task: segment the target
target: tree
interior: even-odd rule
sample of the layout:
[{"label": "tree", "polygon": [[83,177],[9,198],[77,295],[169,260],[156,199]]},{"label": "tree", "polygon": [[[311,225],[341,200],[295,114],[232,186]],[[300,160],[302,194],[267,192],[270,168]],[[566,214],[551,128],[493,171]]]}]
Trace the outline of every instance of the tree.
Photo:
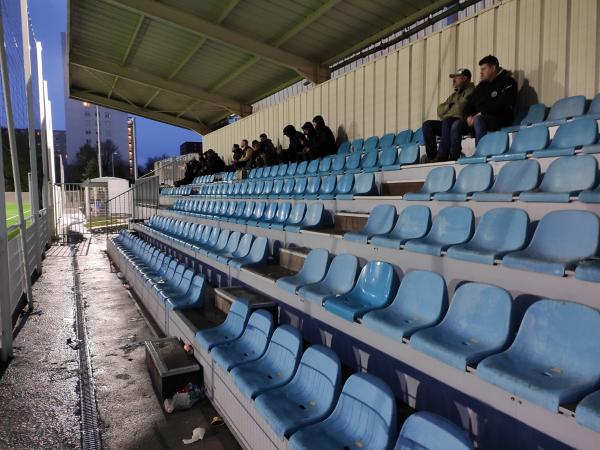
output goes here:
[{"label": "tree", "polygon": [[[86,143],[80,149],[75,158],[75,162],[67,166],[67,177],[70,182],[81,182],[87,179],[98,177],[98,157],[97,148]],[[113,172],[113,160],[114,162],[114,173],[116,177],[129,178],[128,164],[122,161],[118,148],[110,139],[101,144],[101,156],[102,172],[103,176],[112,176]]]}]

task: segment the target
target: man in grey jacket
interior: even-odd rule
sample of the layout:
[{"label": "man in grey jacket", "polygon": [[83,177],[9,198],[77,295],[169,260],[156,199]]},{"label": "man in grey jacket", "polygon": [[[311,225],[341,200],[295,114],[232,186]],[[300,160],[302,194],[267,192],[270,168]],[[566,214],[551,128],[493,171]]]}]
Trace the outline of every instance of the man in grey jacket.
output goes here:
[{"label": "man in grey jacket", "polygon": [[[431,162],[437,162],[446,161],[450,159],[455,160],[460,156],[462,135],[465,130],[461,119],[463,118],[463,111],[467,103],[468,98],[473,92],[475,88],[471,80],[471,73],[468,69],[462,68],[451,74],[454,91],[445,102],[441,103],[438,107],[437,113],[440,120],[428,120],[424,122],[422,126],[427,156]],[[440,136],[439,146],[436,144],[437,136]]]}]

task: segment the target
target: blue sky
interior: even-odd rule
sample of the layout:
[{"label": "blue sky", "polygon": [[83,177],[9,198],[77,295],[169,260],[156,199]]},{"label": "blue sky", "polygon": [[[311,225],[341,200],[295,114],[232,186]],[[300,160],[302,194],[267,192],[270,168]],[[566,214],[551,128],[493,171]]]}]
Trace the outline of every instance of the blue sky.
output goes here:
[{"label": "blue sky", "polygon": [[[67,8],[67,0],[28,0],[31,22],[37,39],[42,43],[43,51],[44,77],[48,80],[50,99],[52,103],[54,129],[60,130],[65,128],[64,93],[64,74],[61,44],[61,32],[66,32]],[[148,157],[164,154],[175,155],[179,154],[179,147],[182,142],[189,141],[197,141],[202,138],[195,132],[139,117],[136,121],[137,128],[138,162],[143,165]]]}]

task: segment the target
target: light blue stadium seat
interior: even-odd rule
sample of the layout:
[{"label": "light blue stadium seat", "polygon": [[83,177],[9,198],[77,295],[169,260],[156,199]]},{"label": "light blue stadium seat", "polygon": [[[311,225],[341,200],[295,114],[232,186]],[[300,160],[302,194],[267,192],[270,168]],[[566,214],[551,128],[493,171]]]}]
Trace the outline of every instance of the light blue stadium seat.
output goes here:
[{"label": "light blue stadium seat", "polygon": [[411,141],[420,145],[424,145],[424,137],[423,133],[422,128],[418,128],[414,133]]},{"label": "light blue stadium seat", "polygon": [[280,195],[279,196],[280,199],[285,198],[290,198],[292,195],[294,189],[295,183],[295,179],[293,178],[286,178],[284,181],[283,187]]},{"label": "light blue stadium seat", "polygon": [[257,310],[252,313],[241,336],[237,339],[218,345],[211,350],[211,354],[214,361],[223,369],[228,371],[240,364],[258,359],[265,352],[273,327],[273,319],[271,313],[265,310]]},{"label": "light blue stadium seat", "polygon": [[575,411],[576,419],[577,423],[600,433],[600,391],[596,391],[586,396],[583,400],[581,400],[578,404]]},{"label": "light blue stadium seat", "polygon": [[207,255],[209,258],[218,260],[219,256],[233,253],[238,247],[240,242],[241,234],[238,230],[230,233],[226,245],[221,249],[216,249],[208,251]]},{"label": "light blue stadium seat", "polygon": [[406,130],[400,131],[395,137],[393,144],[394,145],[398,146],[402,146],[411,142],[417,142],[413,139],[414,137],[413,132],[410,128]]},{"label": "light blue stadium seat", "polygon": [[329,254],[327,250],[323,249],[312,249],[305,258],[304,264],[299,272],[293,275],[282,277],[275,282],[276,286],[289,292],[294,293],[302,286],[318,282],[322,280],[327,270]]},{"label": "light blue stadium seat", "polygon": [[289,177],[292,176],[296,175],[297,168],[298,166],[297,162],[293,162],[288,165],[288,167],[285,176]]},{"label": "light blue stadium seat", "polygon": [[507,254],[503,259],[504,266],[518,269],[546,273],[559,276],[564,276],[565,270],[573,269],[579,261],[593,256],[597,254],[600,229],[599,217],[592,212],[577,210],[563,210],[548,213],[542,217],[536,229],[530,244],[523,250]]},{"label": "light blue stadium seat", "polygon": [[290,214],[291,208],[291,204],[288,202],[282,202],[278,204],[278,208],[276,214],[274,218],[269,225],[271,229],[282,230]]},{"label": "light blue stadium seat", "polygon": [[531,202],[568,203],[571,196],[575,196],[581,192],[592,188],[596,185],[597,173],[597,161],[593,156],[587,155],[579,155],[581,156],[562,157],[555,160],[549,165],[537,190],[522,192],[519,197],[520,201]]},{"label": "light blue stadium seat", "polygon": [[334,174],[338,174],[343,173],[343,170],[346,163],[346,159],[350,156],[349,155],[343,154],[338,154],[331,162],[330,171]]},{"label": "light blue stadium seat", "polygon": [[487,161],[491,156],[505,153],[508,149],[508,133],[504,131],[498,131],[485,134],[480,140],[476,147],[474,154],[469,157],[462,157],[457,160],[457,164],[468,164],[483,163]]},{"label": "light blue stadium seat", "polygon": [[328,417],[321,422],[301,429],[293,434],[289,440],[290,450],[335,450],[357,448],[366,448],[372,450],[387,450],[392,445],[396,430],[396,400],[392,391],[383,381],[372,375],[365,373],[355,373],[348,378],[343,388],[334,410]]},{"label": "light blue stadium seat", "polygon": [[511,319],[512,311],[512,297],[506,290],[496,286],[480,283],[466,283],[457,288],[455,292],[447,313],[439,325],[418,331],[411,336],[410,343],[414,348],[460,370],[466,370],[467,365],[476,366],[481,360],[490,355],[501,351],[505,348],[512,333],[513,323]]},{"label": "light blue stadium seat", "polygon": [[303,161],[299,163],[298,163],[295,174],[295,176],[304,176],[306,173],[308,165],[308,163],[307,161]]},{"label": "light blue stadium seat", "polygon": [[351,151],[354,152],[361,152],[364,144],[364,139],[360,138],[356,139],[354,139],[351,144]]},{"label": "light blue stadium seat", "polygon": [[318,173],[319,166],[320,160],[318,159],[314,159],[309,162],[306,173],[306,175],[313,175],[317,173]]},{"label": "light blue stadium seat", "polygon": [[492,185],[493,179],[493,170],[491,166],[486,163],[480,164],[471,164],[465,167],[459,172],[455,183],[449,191],[436,193],[433,196],[434,199],[440,201],[466,201],[468,196],[476,192],[486,191]]},{"label": "light blue stadium seat", "polygon": [[336,189],[337,185],[337,176],[332,174],[324,177],[322,181],[318,197],[321,199],[334,199],[334,193]]},{"label": "light blue stadium seat", "polygon": [[361,159],[364,153],[358,152],[352,152],[346,159],[344,166],[344,173],[352,173],[352,174],[360,172],[360,167]]},{"label": "light blue stadium seat", "polygon": [[600,376],[600,346],[589,344],[600,339],[600,311],[578,303],[556,300],[543,299],[530,306],[526,311],[513,344],[505,352],[485,358],[477,367],[477,373],[479,377],[521,398],[528,400],[554,412],[558,412],[559,406],[575,402],[598,387]]},{"label": "light blue stadium seat", "polygon": [[341,143],[338,148],[337,151],[338,154],[347,153],[350,151],[350,146],[351,148],[350,142],[346,141]]},{"label": "light blue stadium seat", "polygon": [[328,174],[331,170],[332,164],[335,158],[327,157],[321,159],[318,163],[318,168],[316,172],[316,173],[323,174]]},{"label": "light blue stadium seat", "polygon": [[369,261],[363,268],[353,289],[345,295],[324,297],[324,308],[348,321],[354,321],[368,312],[376,309],[383,308],[389,304],[398,287],[398,277],[392,265],[386,262],[378,261]]},{"label": "light blue stadium seat", "polygon": [[228,264],[229,260],[233,259],[237,259],[246,257],[250,251],[254,236],[248,233],[243,235],[239,241],[237,248],[230,252],[224,252],[218,255],[217,258],[218,261],[224,264]]},{"label": "light blue stadium seat", "polygon": [[253,241],[250,251],[246,256],[228,260],[228,265],[236,269],[249,266],[258,266],[266,264],[269,254],[268,241],[266,237],[260,236]]},{"label": "light blue stadium seat", "polygon": [[420,411],[412,414],[405,420],[396,443],[394,450],[474,450],[474,447],[467,433],[456,425],[445,418],[426,411]]},{"label": "light blue stadium seat", "polygon": [[534,104],[529,106],[527,114],[519,121],[515,125],[503,128],[502,131],[511,132],[516,132],[520,131],[523,127],[527,127],[544,121],[546,114],[547,107],[542,103]]},{"label": "light blue stadium seat", "polygon": [[251,217],[247,220],[246,219],[246,224],[250,226],[256,226],[256,225],[262,218],[266,209],[266,202],[261,201],[256,203],[254,210]]},{"label": "light blue stadium seat", "polygon": [[358,242],[364,243],[366,244],[370,238],[376,234],[380,233],[384,234],[389,232],[394,225],[396,217],[396,211],[393,205],[382,204],[375,207],[370,213],[366,223],[360,231],[356,232],[347,232],[343,235],[343,239]]},{"label": "light blue stadium seat", "polygon": [[227,244],[231,230],[222,229],[219,234],[217,241],[212,245],[210,239],[207,245],[199,249],[198,252],[203,255],[207,255],[211,252],[219,252],[225,248]]},{"label": "light blue stadium seat", "polygon": [[493,265],[496,259],[502,258],[507,253],[517,251],[523,248],[526,242],[529,225],[529,217],[524,210],[516,208],[497,208],[488,211],[483,215],[476,229],[473,237],[469,242],[451,247],[447,250],[448,257],[485,264]]},{"label": "light blue stadium seat", "polygon": [[349,191],[345,191],[345,189],[340,187],[340,184],[345,187],[344,178],[348,175],[344,175],[338,184],[338,188],[336,196],[336,199],[351,199],[356,196],[361,196],[378,195],[377,187],[375,181],[374,173],[362,173],[354,176],[353,188]]},{"label": "light blue stadium seat", "polygon": [[578,199],[580,202],[587,203],[600,203],[600,185],[596,187],[596,188],[583,191],[578,195]]},{"label": "light blue stadium seat", "polygon": [[[550,126],[559,125],[563,123],[567,120],[584,114],[586,103],[586,98],[582,95],[575,96],[567,97],[558,100],[553,104],[545,121],[539,125]],[[535,126],[539,124],[534,124]]]},{"label": "light blue stadium seat", "polygon": [[419,205],[413,205],[403,209],[400,214],[393,229],[389,233],[374,235],[371,239],[371,245],[394,248],[399,249],[407,240],[420,238],[426,235],[429,230],[431,223],[431,213],[428,207]]},{"label": "light blue stadium seat", "polygon": [[577,266],[575,274],[576,278],[587,281],[596,282],[600,282],[600,258],[594,257],[581,262]]},{"label": "light blue stadium seat", "polygon": [[455,172],[452,166],[447,166],[443,167],[438,167],[430,170],[421,189],[418,193],[405,193],[402,199],[410,201],[425,201],[430,200],[432,195],[439,192],[445,192],[451,189],[455,180]]},{"label": "light blue stadium seat", "polygon": [[597,121],[591,118],[582,118],[576,120],[570,121],[563,124],[559,127],[547,148],[543,150],[534,151],[533,156],[537,158],[565,156],[570,156],[575,154],[575,150],[585,146],[596,144],[598,132]]},{"label": "light blue stadium seat", "polygon": [[317,304],[322,305],[325,298],[332,295],[342,295],[347,293],[353,288],[355,281],[358,268],[358,260],[355,255],[347,254],[341,254],[334,257],[324,278],[316,283],[306,284],[302,286],[298,289],[298,295],[305,299]]},{"label": "light blue stadium seat", "polygon": [[270,167],[270,171],[268,171],[268,176],[272,178],[277,177],[283,165],[281,164],[279,165],[274,165]]},{"label": "light blue stadium seat", "polygon": [[246,206],[246,202],[244,201],[241,201],[237,202],[236,208],[234,212],[231,216],[226,218],[226,221],[231,222],[236,222],[243,214],[244,210]]},{"label": "light blue stadium seat", "polygon": [[281,194],[283,189],[284,181],[283,179],[279,178],[274,180],[273,187],[271,193],[267,196],[270,198],[278,198]]},{"label": "light blue stadium seat", "polygon": [[299,177],[295,179],[294,189],[292,195],[296,198],[302,198],[303,195],[306,190],[307,184],[307,178],[305,177]]},{"label": "light blue stadium seat", "polygon": [[[207,254],[208,250],[214,248],[219,240],[222,231],[219,227],[214,227],[211,232],[208,241],[200,246],[195,248],[196,252],[203,254]],[[228,238],[228,230],[222,230],[227,231],[226,235]]]},{"label": "light blue stadium seat", "polygon": [[272,192],[274,181],[273,179],[269,179],[265,181],[264,184],[262,192],[262,197],[268,197]]},{"label": "light blue stadium seat", "polygon": [[318,195],[321,184],[321,176],[313,176],[308,178],[306,188],[304,194],[304,198],[309,199],[314,199],[318,198]]},{"label": "light blue stadium seat", "polygon": [[205,284],[205,277],[201,274],[195,274],[192,279],[188,289],[185,294],[175,297],[171,297],[166,300],[166,305],[172,310],[194,309],[201,308],[203,304]]},{"label": "light blue stadium seat", "polygon": [[445,281],[442,276],[435,272],[420,270],[415,270],[406,273],[402,281],[394,299],[388,307],[370,312],[363,316],[362,324],[372,330],[401,342],[403,338],[408,338],[416,331],[436,325],[444,315],[448,307],[448,301]]},{"label": "light blue stadium seat", "polygon": [[223,323],[216,327],[201,330],[196,333],[196,340],[202,349],[209,351],[214,347],[223,343],[232,341],[241,336],[248,320],[251,312],[248,301],[245,299],[238,298],[233,302],[226,318]]},{"label": "light blue stadium seat", "polygon": [[395,146],[388,146],[382,148],[379,160],[379,164],[382,170],[386,171],[389,170],[396,170],[399,168],[399,164],[397,164],[398,154],[398,148]]},{"label": "light blue stadium seat", "polygon": [[420,158],[420,151],[418,143],[408,143],[404,144],[400,147],[400,152],[398,158],[398,162],[400,166],[414,164],[418,163]]},{"label": "light blue stadium seat", "polygon": [[[306,203],[295,203],[292,208],[285,223],[284,228],[291,227],[295,230],[303,220],[306,212]],[[279,229],[278,227],[275,228]]]},{"label": "light blue stadium seat", "polygon": [[277,176],[279,177],[283,177],[286,175],[288,168],[288,164],[280,164],[277,172]]},{"label": "light blue stadium seat", "polygon": [[388,133],[384,135],[379,139],[378,147],[381,149],[394,145],[394,141],[396,136],[395,133]]},{"label": "light blue stadium seat", "polygon": [[528,154],[544,149],[548,146],[549,140],[549,135],[548,128],[544,126],[540,126],[538,127],[532,127],[521,129],[518,133],[514,134],[512,142],[508,152],[498,155],[494,155],[490,158],[494,161],[500,161],[519,160],[526,159]]},{"label": "light blue stadium seat", "polygon": [[509,162],[502,167],[496,177],[493,186],[488,190],[484,192],[475,192],[472,196],[472,200],[477,201],[509,202],[513,201],[513,197],[524,191],[534,190],[538,186],[540,178],[540,166],[537,160],[531,159],[526,160],[514,161]]},{"label": "light blue stadium seat", "polygon": [[269,228],[270,223],[274,220],[278,207],[278,202],[270,202],[266,207],[262,216],[254,225],[263,228]]},{"label": "light blue stadium seat", "polygon": [[363,145],[362,150],[364,152],[368,152],[373,151],[377,149],[379,144],[379,137],[377,136],[371,136],[367,139],[366,139]]},{"label": "light blue stadium seat", "polygon": [[440,256],[441,252],[453,245],[457,245],[467,242],[471,237],[473,232],[474,218],[472,210],[466,207],[449,207],[441,210],[435,217],[429,233],[424,237],[407,241],[404,248],[409,251],[428,254],[436,256]]},{"label": "light blue stadium seat", "polygon": [[599,120],[600,118],[600,94],[596,94],[592,100],[586,113],[585,112],[585,117],[590,117],[594,119]]},{"label": "light blue stadium seat", "polygon": [[253,399],[258,395],[271,389],[284,385],[290,381],[298,364],[302,347],[302,339],[298,330],[290,325],[280,325],[273,333],[265,353],[259,359],[239,365],[231,370],[232,380],[243,395]]},{"label": "light blue stadium seat", "polygon": [[277,435],[281,437],[288,436],[303,427],[319,422],[330,414],[333,408],[340,389],[341,379],[341,365],[338,357],[331,349],[318,345],[313,345],[304,352],[295,375],[288,384],[268,391],[257,396],[255,402],[256,409],[266,420]]},{"label": "light blue stadium seat", "polygon": [[253,201],[248,201],[242,214],[239,218],[235,220],[235,223],[242,224],[246,224],[247,220],[251,218],[255,208],[256,203]]},{"label": "light blue stadium seat", "polygon": [[296,225],[288,223],[285,228],[286,231],[293,232],[298,232],[303,229],[308,229],[325,228],[332,225],[332,218],[330,213],[324,207],[323,203],[311,203],[306,209],[304,217],[300,223]]},{"label": "light blue stadium seat", "polygon": [[371,150],[367,152],[363,153],[360,163],[359,169],[364,172],[375,172],[379,170],[378,162],[379,152],[375,149],[376,150]]}]

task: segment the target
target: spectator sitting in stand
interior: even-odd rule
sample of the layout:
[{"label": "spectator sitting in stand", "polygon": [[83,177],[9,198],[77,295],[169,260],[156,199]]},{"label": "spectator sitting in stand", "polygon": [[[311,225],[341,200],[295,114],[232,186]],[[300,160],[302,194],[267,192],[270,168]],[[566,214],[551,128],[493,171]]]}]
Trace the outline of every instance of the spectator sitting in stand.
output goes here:
[{"label": "spectator sitting in stand", "polygon": [[[232,150],[232,160],[235,165],[236,160],[237,161],[242,157],[243,153],[243,149],[238,144],[234,144]],[[247,140],[243,139],[245,140],[242,140],[242,145],[243,147],[245,142],[247,147]]]},{"label": "spectator sitting in stand", "polygon": [[241,158],[237,161],[234,164],[236,170],[241,169],[245,169],[249,170],[252,166],[254,161],[254,151],[253,147],[255,147],[255,142],[258,144],[257,140],[252,142],[252,147],[246,146],[244,150]]},{"label": "spectator sitting in stand", "polygon": [[174,182],[174,186],[180,186],[190,184],[199,173],[200,169],[200,164],[197,159],[194,157],[186,163],[185,167],[184,178]]},{"label": "spectator sitting in stand", "polygon": [[285,151],[288,156],[288,160],[297,161],[303,160],[302,155],[302,151],[304,148],[304,144],[302,143],[304,136],[301,132],[297,131],[294,126],[290,124],[283,128],[283,133],[289,140],[289,147]]},{"label": "spectator sitting in stand", "polygon": [[310,161],[316,157],[312,149],[314,145],[316,134],[315,128],[311,122],[305,122],[302,126],[302,136],[300,142],[301,150],[297,154],[297,161]]},{"label": "spectator sitting in stand", "polygon": [[206,154],[207,164],[207,173],[209,175],[221,172],[225,170],[225,164],[221,157],[212,149],[209,149]]},{"label": "spectator sitting in stand", "polygon": [[326,126],[323,117],[318,115],[313,118],[313,123],[315,130],[315,137],[313,145],[311,147],[311,158],[317,158],[329,155],[332,155],[336,153],[337,149],[334,135],[329,127]]}]

